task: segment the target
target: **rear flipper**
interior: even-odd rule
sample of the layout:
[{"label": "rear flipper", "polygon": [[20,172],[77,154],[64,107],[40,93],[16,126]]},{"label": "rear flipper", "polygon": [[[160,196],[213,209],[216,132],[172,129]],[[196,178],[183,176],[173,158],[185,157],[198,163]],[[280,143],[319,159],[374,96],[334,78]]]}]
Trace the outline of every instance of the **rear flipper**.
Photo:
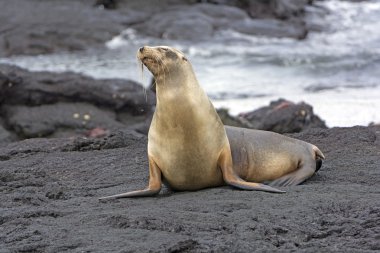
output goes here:
[{"label": "rear flipper", "polygon": [[317,171],[319,170],[322,164],[322,160],[320,159],[316,159],[314,167],[313,165],[309,163],[302,166],[297,170],[270,182],[269,185],[278,187],[279,186],[288,186],[297,185],[302,183],[309,178]]},{"label": "rear flipper", "polygon": [[276,193],[285,193],[285,191],[280,190],[264,184],[244,181],[244,180],[239,177],[233,170],[232,158],[230,148],[228,144],[222,152],[219,158],[218,164],[222,172],[225,183],[234,187],[244,190],[252,190],[269,192]]}]

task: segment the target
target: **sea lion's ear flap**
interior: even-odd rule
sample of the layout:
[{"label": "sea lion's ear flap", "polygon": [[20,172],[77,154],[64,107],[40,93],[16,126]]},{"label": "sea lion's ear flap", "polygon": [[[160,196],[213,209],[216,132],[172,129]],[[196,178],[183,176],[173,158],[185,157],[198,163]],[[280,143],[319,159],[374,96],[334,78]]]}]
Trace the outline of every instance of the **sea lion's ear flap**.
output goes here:
[{"label": "sea lion's ear flap", "polygon": [[188,61],[188,59],[187,58],[183,56],[182,58],[184,61]]}]

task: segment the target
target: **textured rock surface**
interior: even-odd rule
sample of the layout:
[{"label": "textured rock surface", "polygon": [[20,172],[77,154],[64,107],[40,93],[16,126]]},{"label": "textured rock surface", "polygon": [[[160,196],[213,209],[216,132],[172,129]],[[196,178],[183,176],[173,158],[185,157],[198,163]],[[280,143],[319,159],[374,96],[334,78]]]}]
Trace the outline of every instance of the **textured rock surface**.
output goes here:
[{"label": "textured rock surface", "polygon": [[125,127],[126,126],[116,120],[116,113],[113,111],[105,109],[100,109],[93,105],[85,103],[58,103],[31,107],[27,106],[7,106],[3,109],[6,111],[8,125],[10,128],[15,130],[18,135],[27,138],[50,136],[60,130],[64,132],[65,128],[69,134],[76,130],[90,130],[98,127],[106,129],[116,129]]},{"label": "textured rock surface", "polygon": [[15,136],[7,130],[2,126],[1,121],[0,123],[0,144],[2,144],[10,142],[14,140],[16,140]]},{"label": "textured rock surface", "polygon": [[155,103],[155,95],[150,91],[146,91],[136,82],[118,79],[99,80],[78,74],[72,73],[30,72],[14,66],[0,65],[0,111],[5,125],[9,131],[13,131],[21,138],[51,136],[51,137],[76,135],[95,128],[114,129],[127,127],[146,133]]},{"label": "textured rock surface", "polygon": [[250,128],[271,131],[279,133],[291,133],[303,131],[309,128],[327,128],[323,120],[321,120],[318,116],[314,114],[312,106],[303,102],[297,104],[280,98],[279,100],[271,102],[269,106],[262,107],[254,111],[240,114],[241,119],[250,122]]},{"label": "textured rock surface", "polygon": [[327,157],[319,173],[304,184],[286,189],[286,194],[241,191],[227,187],[214,188],[195,192],[172,192],[166,188],[157,198],[124,199],[102,203],[98,202],[97,197],[145,187],[148,181],[148,165],[146,155],[146,137],[127,132],[117,132],[103,139],[33,139],[12,143],[0,148],[0,248],[5,252],[124,252],[128,251],[145,252],[237,252],[292,252],[296,251],[315,252],[367,252],[380,250],[379,238],[380,202],[378,183],[380,179],[380,127],[355,127],[312,130],[292,136],[311,142],[319,146]]},{"label": "textured rock surface", "polygon": [[323,10],[311,8],[311,1],[301,0],[290,1],[278,0],[223,1],[163,0],[158,5],[156,0],[100,1],[90,0],[72,1],[22,0],[0,0],[2,8],[0,15],[0,21],[2,25],[0,29],[0,57],[4,57],[16,55],[33,55],[46,54],[67,51],[77,51],[97,47],[103,47],[104,43],[128,28],[136,29],[140,34],[153,37],[196,41],[210,39],[217,31],[234,30],[244,33],[274,37],[288,37],[304,39],[309,29],[321,30],[318,26],[318,20],[323,19]]}]

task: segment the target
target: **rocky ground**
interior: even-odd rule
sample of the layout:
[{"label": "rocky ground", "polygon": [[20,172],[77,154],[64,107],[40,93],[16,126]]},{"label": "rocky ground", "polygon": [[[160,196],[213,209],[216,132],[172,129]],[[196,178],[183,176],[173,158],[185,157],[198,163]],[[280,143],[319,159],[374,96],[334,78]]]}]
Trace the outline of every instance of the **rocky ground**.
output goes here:
[{"label": "rocky ground", "polygon": [[259,121],[262,127],[274,127],[273,122],[277,119],[276,129],[303,131],[292,136],[318,145],[326,156],[322,169],[310,180],[303,185],[285,189],[288,193],[279,195],[261,192],[247,192],[225,187],[210,189],[194,192],[173,192],[165,188],[159,196],[153,198],[116,200],[103,203],[98,201],[98,197],[145,187],[148,181],[148,167],[146,155],[147,140],[145,135],[136,132],[146,133],[154,103],[154,92],[148,91],[144,92],[138,84],[124,80],[96,80],[79,74],[67,73],[31,72],[12,66],[0,65],[0,227],[0,252],[249,252],[314,252],[322,250],[328,252],[364,252],[379,251],[380,203],[378,184],[380,179],[380,126],[326,129],[323,123],[312,111],[311,106],[280,100],[256,111],[244,114],[237,118],[226,115],[236,124],[247,124],[251,126]]},{"label": "rocky ground", "polygon": [[146,155],[147,140],[145,135],[155,102],[154,93],[149,91],[144,92],[138,84],[124,80],[96,80],[79,74],[67,73],[31,72],[12,66],[0,65],[0,226],[0,252],[250,252],[314,252],[322,250],[328,252],[364,252],[379,251],[380,203],[378,184],[380,179],[380,126],[326,129],[323,121],[313,114],[310,106],[282,100],[274,101],[268,106],[234,118],[224,112],[220,111],[233,125],[268,127],[285,132],[303,131],[292,136],[316,144],[322,149],[326,157],[323,167],[314,177],[303,185],[285,189],[288,193],[279,195],[261,192],[247,192],[225,187],[210,189],[194,192],[173,192],[165,188],[159,196],[153,198],[116,200],[107,202],[98,202],[97,197],[145,187],[148,181],[148,167]]},{"label": "rocky ground", "polygon": [[[224,110],[219,112],[227,124],[284,132],[302,132],[289,135],[316,144],[324,152],[326,159],[319,173],[302,185],[285,189],[287,194],[239,191],[226,186],[194,192],[173,192],[165,187],[159,196],[153,198],[127,199],[99,202],[98,197],[145,187],[148,181],[148,166],[146,154],[147,139],[145,135],[154,109],[155,95],[150,91],[144,91],[140,85],[132,81],[116,79],[100,80],[73,73],[30,72],[13,66],[0,65],[0,252],[258,252],[380,252],[380,199],[378,186],[380,179],[380,126],[327,129],[323,121],[315,115],[309,105],[280,100],[256,111],[232,117]],[[128,27],[145,36],[185,40],[209,39],[224,29],[265,36],[304,38],[310,30],[323,29],[317,21],[325,12],[308,0],[282,1],[164,0],[157,6],[156,1],[142,0],[101,0],[61,1],[39,0],[0,0],[2,10],[0,14],[0,56],[31,55],[96,48]]]},{"label": "rocky ground", "polygon": [[145,187],[148,181],[148,165],[146,155],[147,137],[132,132],[118,131],[105,138],[97,139],[76,138],[72,139],[32,139],[11,143],[0,148],[0,252],[224,252],[374,252],[380,250],[380,200],[379,196],[380,162],[380,127],[354,127],[350,128],[316,129],[291,136],[311,142],[319,146],[327,157],[317,175],[303,185],[287,188],[287,194],[273,194],[262,192],[251,192],[222,187],[193,192],[172,192],[165,188],[158,197],[137,199],[124,199],[99,203],[97,197]]},{"label": "rocky ground", "polygon": [[142,86],[134,81],[117,79],[97,80],[80,74],[72,73],[31,72],[14,66],[0,65],[0,140],[9,141],[20,139],[39,137],[67,137],[91,135],[92,131],[101,130],[105,132],[121,128],[132,129],[146,134],[149,126],[155,103],[155,94],[149,90],[144,90]]}]

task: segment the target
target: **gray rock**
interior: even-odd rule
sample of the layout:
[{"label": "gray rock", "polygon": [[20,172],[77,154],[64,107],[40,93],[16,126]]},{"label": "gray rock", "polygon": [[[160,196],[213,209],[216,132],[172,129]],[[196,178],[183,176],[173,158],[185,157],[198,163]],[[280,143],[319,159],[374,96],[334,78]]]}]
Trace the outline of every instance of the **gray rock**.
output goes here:
[{"label": "gray rock", "polygon": [[245,20],[240,20],[232,23],[231,26],[233,29],[241,33],[252,35],[266,36],[273,37],[290,37],[294,38],[301,39],[305,38],[307,34],[307,31],[304,25],[300,24],[292,24],[286,21],[277,20],[271,19],[243,19]]},{"label": "gray rock", "polygon": [[279,133],[291,133],[300,132],[310,128],[327,128],[324,121],[321,120],[318,116],[314,114],[312,106],[309,105],[303,102],[296,104],[290,101],[283,99],[279,99],[279,100],[271,102],[269,106],[266,106],[250,112],[240,114],[239,116],[249,121],[253,128],[263,130],[271,131]]},{"label": "gray rock", "polygon": [[[146,134],[150,121],[155,103],[155,94],[149,90],[145,91],[141,85],[132,81],[117,79],[98,80],[78,74],[70,73],[30,72],[14,66],[0,65],[0,103],[1,101],[0,111],[4,116],[4,120],[9,130],[15,132],[21,138],[26,138],[46,136],[52,137],[69,136],[87,134],[91,136],[96,136],[111,129],[122,128],[129,128]],[[88,130],[95,131],[88,134]],[[85,114],[89,120],[84,119]]]},{"label": "gray rock", "polygon": [[10,132],[3,127],[1,123],[1,120],[0,123],[0,145],[6,143],[12,142],[12,141],[16,140],[15,136]]},{"label": "gray rock", "polygon": [[128,17],[124,16],[120,13],[112,13],[93,7],[93,1],[39,1],[17,0],[10,1],[4,0],[0,0],[2,10],[0,14],[1,31],[0,44],[0,57],[24,54],[33,55],[44,54],[61,51],[74,51],[86,49],[90,46],[102,46],[104,42],[116,35],[124,29],[123,22],[129,23]]},{"label": "gray rock", "polygon": [[299,16],[303,15],[305,11],[305,7],[313,1],[307,0],[272,0],[271,3],[273,7],[273,11],[276,17],[282,19],[288,19]]},{"label": "gray rock", "polygon": [[63,73],[41,72],[30,72],[14,66],[4,65],[0,65],[0,72],[4,73],[0,77],[0,100],[5,104],[38,105],[49,103],[64,102],[87,102],[108,107],[117,110],[121,110],[138,115],[144,115],[150,112],[151,106],[155,104],[155,97],[153,93],[149,91],[144,92],[143,86],[131,80],[113,79],[104,80],[91,78],[83,75],[70,72]]},{"label": "gray rock", "polygon": [[8,125],[15,130],[18,135],[24,138],[28,138],[50,136],[62,136],[62,133],[68,132],[70,136],[74,131],[82,132],[87,129],[88,130],[96,128],[113,129],[122,128],[126,126],[116,120],[116,113],[112,111],[98,108],[93,105],[85,103],[64,103],[60,102],[55,104],[42,105],[33,107],[20,105],[10,106],[4,106],[3,109],[7,117]]},{"label": "gray rock", "polygon": [[168,39],[185,40],[202,40],[211,37],[213,32],[212,19],[209,17],[199,12],[186,8],[178,8],[168,11],[160,12],[154,15],[148,20],[142,24],[133,27],[141,33],[149,36]]},{"label": "gray rock", "polygon": [[[309,27],[317,30],[321,27],[310,25],[311,26],[306,26],[307,21],[305,13],[307,8],[312,6],[312,1],[304,0],[286,1],[276,0],[271,0],[265,1],[255,0],[241,1],[237,0],[233,1],[213,0],[205,1],[214,4],[221,9],[227,5],[240,10],[246,13],[246,17],[239,19],[229,17],[227,22],[222,23],[228,28],[243,33],[253,35],[258,35],[272,37],[287,37],[299,39],[303,39],[306,37]],[[315,18],[312,23],[317,23],[319,20]]]},{"label": "gray rock", "polygon": [[198,4],[191,6],[192,11],[193,10],[198,11],[212,18],[217,19],[226,19],[230,21],[236,20],[243,19],[248,17],[247,13],[243,10],[239,8],[233,6],[223,5],[216,5],[204,3],[201,4]]},{"label": "gray rock", "polygon": [[[276,19],[287,20],[288,29],[292,30],[291,26],[295,26],[298,31],[299,26],[306,23],[305,8],[311,5],[311,1],[303,0],[271,0],[265,1],[259,0],[223,1],[213,0],[207,1],[185,0],[162,0],[158,5],[156,0],[106,1],[84,0],[80,1],[6,0],[0,0],[1,9],[0,16],[0,22],[2,26],[0,30],[0,58],[15,55],[33,55],[46,54],[67,51],[76,51],[96,47],[103,47],[104,43],[128,28],[136,28],[140,34],[159,38],[163,38],[196,41],[210,38],[215,30],[230,28],[229,24],[246,17],[257,19]],[[295,36],[291,33],[284,33],[280,29],[280,34],[274,37],[288,36],[298,38],[303,36]],[[271,37],[276,30],[272,30],[268,35],[261,30],[260,34]],[[318,18],[311,23],[318,25]],[[310,25],[307,27],[319,27]],[[101,7],[94,7],[94,4]]]},{"label": "gray rock", "polygon": [[95,4],[93,5],[95,6],[106,9],[116,9],[117,7],[117,0],[96,0]]}]

